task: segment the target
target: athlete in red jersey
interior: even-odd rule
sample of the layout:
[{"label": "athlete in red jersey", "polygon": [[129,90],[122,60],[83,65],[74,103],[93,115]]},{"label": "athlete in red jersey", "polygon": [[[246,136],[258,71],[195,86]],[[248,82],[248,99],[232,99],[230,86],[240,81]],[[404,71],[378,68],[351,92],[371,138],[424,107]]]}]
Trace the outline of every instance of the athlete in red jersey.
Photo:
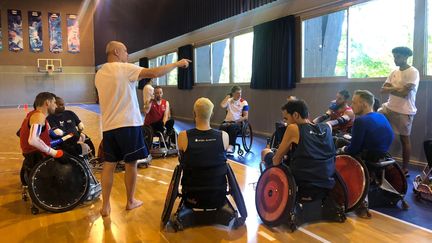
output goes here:
[{"label": "athlete in red jersey", "polygon": [[162,98],[163,96],[163,91],[161,87],[157,86],[154,90],[154,98],[155,99],[151,100],[149,107],[145,106],[145,114],[146,112],[144,124],[151,126],[154,130],[159,131],[163,133],[165,127],[168,135],[173,129],[174,121],[171,117],[170,110],[170,105],[168,101]]},{"label": "athlete in red jersey", "polygon": [[351,127],[352,127],[355,116],[353,111],[351,107],[347,104],[351,94],[347,90],[343,90],[338,92],[336,96],[336,100],[332,101],[330,106],[324,115],[319,116],[312,121],[315,123],[320,123],[328,120],[327,123],[333,127],[333,132],[341,132],[345,133],[350,132]]}]

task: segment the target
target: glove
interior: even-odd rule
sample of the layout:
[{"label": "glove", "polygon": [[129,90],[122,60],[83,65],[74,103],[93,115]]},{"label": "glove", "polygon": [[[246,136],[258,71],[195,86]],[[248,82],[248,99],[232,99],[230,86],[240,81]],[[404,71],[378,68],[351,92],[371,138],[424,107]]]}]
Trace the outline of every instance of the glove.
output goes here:
[{"label": "glove", "polygon": [[49,155],[53,157],[54,158],[59,158],[63,157],[64,153],[63,150],[57,150],[50,148],[47,153]]},{"label": "glove", "polygon": [[338,155],[345,154],[345,150],[346,146],[345,146],[341,148],[338,148],[336,151],[336,155]]},{"label": "glove", "polygon": [[335,101],[332,101],[329,107],[329,109],[333,111],[337,111],[340,107]]}]

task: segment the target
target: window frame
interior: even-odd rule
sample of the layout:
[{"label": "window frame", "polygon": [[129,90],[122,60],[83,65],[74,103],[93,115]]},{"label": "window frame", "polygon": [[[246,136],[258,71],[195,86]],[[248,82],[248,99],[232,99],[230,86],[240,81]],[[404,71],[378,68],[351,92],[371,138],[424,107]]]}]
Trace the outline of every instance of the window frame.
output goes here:
[{"label": "window frame", "polygon": [[[352,1],[342,5],[340,4],[334,4],[313,10],[300,13],[296,15],[299,19],[297,26],[299,37],[297,47],[300,53],[297,56],[296,60],[299,64],[297,68],[298,78],[299,83],[303,83],[307,84],[312,83],[339,83],[378,82],[383,82],[388,77],[358,78],[349,78],[349,39],[348,37],[346,50],[347,60],[347,71],[345,76],[331,77],[310,77],[306,78],[302,77],[303,69],[303,21],[314,18],[326,15],[343,10],[347,10],[347,34],[349,38],[349,8],[356,5],[374,1],[375,0],[358,0],[356,1]],[[419,71],[421,81],[432,81],[432,70],[430,70],[431,75],[427,75],[427,49],[428,45],[427,41],[428,35],[427,31],[428,25],[428,14],[432,14],[432,8],[429,13],[427,11],[428,1],[432,1],[432,0],[415,0],[414,5],[414,16],[413,39],[413,48],[412,65],[416,67]]]}]

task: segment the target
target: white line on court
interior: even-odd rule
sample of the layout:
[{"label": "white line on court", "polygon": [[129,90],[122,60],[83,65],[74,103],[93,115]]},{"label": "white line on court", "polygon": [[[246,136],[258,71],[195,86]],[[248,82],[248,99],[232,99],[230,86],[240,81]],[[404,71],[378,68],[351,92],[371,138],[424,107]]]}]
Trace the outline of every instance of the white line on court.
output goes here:
[{"label": "white line on court", "polygon": [[312,237],[312,238],[316,238],[315,239],[320,241],[324,243],[329,243],[331,242],[321,237],[320,236],[313,233],[307,230],[302,227],[299,227],[298,230]]},{"label": "white line on court", "polygon": [[402,220],[386,214],[379,212],[375,210],[370,209],[370,211],[374,212],[375,213],[383,216],[394,220],[416,228],[427,232],[430,233],[432,233],[432,230],[428,229],[418,225]]},{"label": "white line on court", "polygon": [[18,155],[22,155],[22,153],[14,152],[0,152],[0,154],[4,154],[5,155],[9,154]]},{"label": "white line on court", "polygon": [[160,183],[166,185],[168,185],[168,183],[160,180],[157,181]]},{"label": "white line on court", "polygon": [[158,169],[170,172],[173,172],[174,170],[161,167],[151,165],[148,167]]},{"label": "white line on court", "polygon": [[262,231],[258,231],[258,234],[267,239],[270,241],[275,241],[277,240],[268,234]]},{"label": "white line on court", "polygon": [[0,157],[0,159],[9,160],[21,160],[24,158],[10,157]]}]

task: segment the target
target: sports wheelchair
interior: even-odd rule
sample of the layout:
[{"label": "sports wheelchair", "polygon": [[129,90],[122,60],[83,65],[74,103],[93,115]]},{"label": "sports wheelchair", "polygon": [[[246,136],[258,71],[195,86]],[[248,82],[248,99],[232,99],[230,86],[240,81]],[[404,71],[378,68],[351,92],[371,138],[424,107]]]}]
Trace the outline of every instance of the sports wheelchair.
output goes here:
[{"label": "sports wheelchair", "polygon": [[152,157],[158,158],[159,157],[164,157],[172,155],[177,155],[178,153],[177,139],[178,135],[174,128],[169,134],[165,130],[164,132],[156,131],[149,125],[143,125],[142,129],[143,133],[144,139]]},{"label": "sports wheelchair", "polygon": [[41,153],[33,153],[25,155],[23,176],[26,183],[23,187],[23,200],[26,201],[30,198],[32,203],[31,210],[32,214],[38,214],[40,209],[47,211],[56,213],[68,211],[74,208],[78,205],[84,202],[90,202],[98,198],[101,193],[101,186],[89,167],[87,159],[70,155],[66,153],[59,159],[55,159],[51,157],[43,159]]},{"label": "sports wheelchair", "polygon": [[340,155],[336,156],[336,169],[346,183],[348,190],[348,196],[349,200],[348,205],[348,211],[356,209],[364,200],[368,194],[368,203],[370,208],[388,206],[395,206],[400,200],[402,205],[402,209],[408,209],[408,205],[404,198],[407,191],[407,184],[406,179],[402,170],[392,157],[387,154],[374,159],[366,160],[364,163],[362,159],[345,155]]},{"label": "sports wheelchair", "polygon": [[[253,132],[252,127],[248,121],[247,120],[241,122],[239,130],[237,133],[236,138],[241,138],[241,144],[236,142],[234,146],[234,150],[236,146],[238,148],[236,153],[240,156],[242,156],[246,153],[244,152],[248,153],[250,152],[252,148],[253,138]],[[223,127],[228,125],[223,125],[226,124],[231,124],[229,123],[235,124],[232,122],[223,122],[219,128],[219,130],[224,130]]]},{"label": "sports wheelchair", "polygon": [[[242,194],[234,173],[229,164],[224,164],[220,166],[208,168],[203,168],[197,167],[193,168],[189,168],[182,164],[176,166],[169,186],[161,219],[161,227],[165,227],[168,223],[175,231],[182,230],[187,227],[198,225],[220,224],[237,228],[243,225],[247,216],[247,211]],[[180,204],[174,215],[171,215],[174,204],[177,197],[181,198]],[[213,178],[220,183],[216,186],[208,186],[209,178]],[[236,205],[238,212],[227,198],[227,195],[231,195]],[[182,183],[181,193],[179,190],[180,180]]]},{"label": "sports wheelchair", "polygon": [[334,176],[335,182],[334,188],[330,190],[309,185],[303,186],[301,188],[297,187],[294,177],[286,163],[280,165],[267,168],[261,175],[256,186],[255,202],[258,214],[264,224],[271,226],[277,226],[285,222],[292,231],[296,230],[302,223],[322,220],[327,220],[341,222],[345,222],[346,218],[345,211],[347,207],[348,197],[347,189],[345,183],[336,171]]},{"label": "sports wheelchair", "polygon": [[432,201],[432,140],[428,140],[423,143],[424,147],[424,151],[426,156],[427,164],[423,170],[422,173],[416,176],[413,182],[413,189],[416,195],[417,199],[425,199],[431,201]]}]

